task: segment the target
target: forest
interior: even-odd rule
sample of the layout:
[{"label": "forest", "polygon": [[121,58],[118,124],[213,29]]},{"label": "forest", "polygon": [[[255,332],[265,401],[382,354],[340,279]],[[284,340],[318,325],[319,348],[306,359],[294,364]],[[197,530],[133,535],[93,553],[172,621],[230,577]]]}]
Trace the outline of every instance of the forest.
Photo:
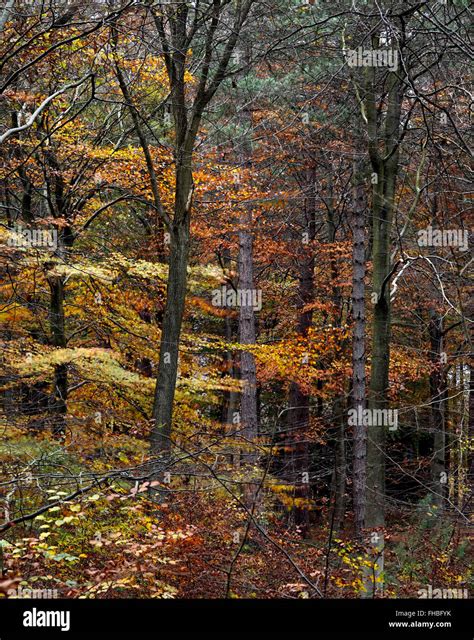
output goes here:
[{"label": "forest", "polygon": [[473,375],[472,354],[472,6],[465,0],[2,0],[0,17],[0,604],[19,599],[259,599],[310,600],[469,599],[472,592]]}]

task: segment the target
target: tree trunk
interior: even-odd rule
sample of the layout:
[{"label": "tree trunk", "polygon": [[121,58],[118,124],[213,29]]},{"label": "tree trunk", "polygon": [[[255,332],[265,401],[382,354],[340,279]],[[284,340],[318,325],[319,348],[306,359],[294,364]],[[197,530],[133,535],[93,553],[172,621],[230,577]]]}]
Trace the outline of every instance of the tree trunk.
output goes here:
[{"label": "tree trunk", "polygon": [[339,397],[333,402],[333,420],[337,427],[336,440],[335,465],[334,492],[334,511],[333,528],[335,533],[341,532],[344,523],[346,500],[346,445],[345,440],[346,436],[344,402],[343,398]]},{"label": "tree trunk", "polygon": [[433,452],[431,464],[432,490],[433,504],[440,508],[443,506],[447,484],[445,453],[444,403],[446,398],[446,392],[443,386],[443,369],[441,359],[443,347],[443,323],[442,318],[433,309],[430,313],[429,333],[430,337],[430,353],[434,368],[430,375],[431,411],[431,426],[433,434]]},{"label": "tree trunk", "polygon": [[158,372],[153,411],[154,424],[151,435],[151,455],[165,454],[165,458],[171,454],[171,434],[173,405],[178,371],[179,345],[185,302],[190,236],[190,214],[192,194],[192,180],[191,159],[189,154],[186,162],[177,167],[177,177],[175,199],[175,214],[171,229],[169,267],[166,302],[163,319]]},{"label": "tree trunk", "polygon": [[[332,529],[336,533],[340,532],[343,526],[345,511],[346,469],[346,443],[345,414],[344,407],[345,401],[343,396],[337,396],[332,403],[332,421],[336,431],[335,436],[335,461],[333,479],[334,509]],[[332,299],[334,310],[333,327],[341,327],[342,301],[341,289],[338,284],[339,270],[334,258],[332,258],[330,267],[332,290]],[[331,180],[329,184],[330,192],[327,225],[327,242],[333,244],[336,240],[337,227],[334,219],[334,187]]]},{"label": "tree trunk", "polygon": [[[242,303],[239,308],[239,342],[243,345],[252,345],[256,343],[255,311],[252,305],[252,297],[249,293],[254,291],[253,259],[253,239],[251,230],[252,214],[250,207],[245,207],[240,220],[239,241],[239,291],[250,295],[242,295]],[[253,449],[258,433],[257,408],[257,391],[256,368],[254,354],[244,350],[240,354],[240,365],[241,379],[243,386],[241,396],[240,435],[243,440],[243,448],[245,452],[241,457],[242,464],[249,465],[248,473],[254,476],[255,470],[249,468],[255,466],[258,457]],[[244,492],[247,508],[251,507],[255,498],[255,483],[245,484],[246,488]]]},{"label": "tree trunk", "polygon": [[[287,432],[286,441],[291,444],[292,449],[289,456],[287,477],[295,486],[294,494],[297,502],[291,514],[295,524],[300,530],[303,537],[307,534],[309,526],[309,512],[307,506],[302,502],[298,507],[298,501],[308,501],[311,496],[310,465],[310,455],[308,439],[308,431],[310,420],[310,395],[295,382],[291,382],[289,391],[287,419]],[[310,191],[303,214],[304,244],[305,251],[303,256],[298,263],[299,272],[298,277],[299,283],[297,305],[300,310],[298,318],[297,333],[306,338],[313,321],[313,310],[304,308],[314,300],[314,270],[315,266],[314,249],[310,244],[315,238],[315,216],[314,171],[308,177],[307,185]]]},{"label": "tree trunk", "polygon": [[[243,345],[252,345],[256,343],[256,325],[255,310],[252,303],[255,289],[253,259],[253,235],[252,228],[253,218],[251,205],[244,204],[240,215],[239,226],[239,249],[238,262],[239,276],[238,289],[241,293],[241,303],[239,307],[239,342]],[[244,454],[240,456],[242,464],[248,465],[248,474],[255,476],[255,468],[258,458],[254,448],[254,443],[258,435],[256,364],[254,355],[248,351],[242,350],[240,356],[240,372],[242,385],[240,413],[240,437],[244,440],[243,445]],[[240,119],[244,129],[244,138],[241,144],[240,164],[247,168],[251,168],[252,162],[252,114],[246,106],[241,106]],[[244,493],[244,498],[247,508],[255,508],[256,493],[258,486],[253,482],[245,484]],[[245,60],[250,63],[250,53],[246,50]]]},{"label": "tree trunk", "polygon": [[[385,180],[393,183],[394,175],[385,177],[379,173],[379,183],[374,194],[373,223],[373,293],[376,297],[373,313],[372,332],[372,351],[369,408],[375,416],[375,410],[387,408],[390,352],[390,303],[388,281],[390,262],[390,240],[391,208],[381,203],[386,199]],[[385,461],[384,457],[385,437],[385,426],[371,423],[368,430],[367,467],[367,483],[369,492],[366,512],[367,524],[369,528],[383,527],[385,523],[384,511],[385,489]]]},{"label": "tree trunk", "polygon": [[[366,407],[366,376],[365,372],[366,358],[365,328],[366,324],[365,307],[365,276],[366,272],[365,257],[365,246],[366,242],[365,221],[366,210],[365,189],[361,173],[363,166],[363,160],[358,160],[354,165],[353,214],[353,269],[352,292],[353,336],[352,359],[353,376],[352,385],[352,408],[356,410],[360,407],[362,412]],[[354,426],[353,437],[353,501],[356,536],[360,539],[365,525],[366,493],[366,480],[367,428],[364,424],[357,421]]]},{"label": "tree trunk", "polygon": [[469,384],[468,417],[468,440],[467,463],[467,497],[464,503],[463,512],[467,515],[473,513],[473,507],[472,502],[473,496],[474,474],[474,368],[471,363],[469,366]]},{"label": "tree trunk", "polygon": [[[234,432],[240,428],[236,421],[239,415],[239,407],[240,395],[238,391],[225,391],[223,395],[221,418],[226,437],[235,437]],[[239,374],[234,352],[231,350],[226,350],[224,356],[224,374],[238,380]],[[230,344],[234,342],[235,324],[234,319],[227,314],[224,321],[224,333],[226,341]],[[229,448],[229,454],[226,458],[230,464],[234,464],[236,468],[240,466],[240,454],[235,455],[235,449],[232,444]],[[230,256],[230,252],[227,248],[223,251],[222,260],[222,265],[224,270],[230,269],[231,261]]]},{"label": "tree trunk", "polygon": [[[64,302],[65,295],[63,277],[54,275],[47,278],[51,293],[50,306],[50,322],[52,337],[52,344],[56,347],[61,348],[65,348],[67,344],[65,329]],[[55,367],[54,382],[53,405],[52,409],[53,419],[52,431],[54,435],[64,436],[66,427],[66,423],[65,418],[67,411],[68,371],[67,364],[60,364]]]},{"label": "tree trunk", "polygon": [[[390,256],[391,232],[399,158],[399,134],[402,96],[402,80],[396,72],[389,72],[387,82],[388,86],[387,109],[383,134],[383,156],[379,150],[379,130],[375,92],[375,69],[367,70],[366,98],[369,144],[369,153],[375,177],[372,202],[372,232],[373,236],[372,253],[373,273],[372,298],[374,303],[372,329],[371,372],[369,392],[369,409],[374,417],[376,411],[388,409],[389,364],[390,360],[390,292],[391,264]],[[385,452],[386,424],[375,424],[373,419],[368,428],[367,453],[367,481],[366,528],[373,530],[370,536],[371,553],[377,564],[372,581],[372,593],[383,588],[383,570],[384,546],[382,529],[385,525]]]}]

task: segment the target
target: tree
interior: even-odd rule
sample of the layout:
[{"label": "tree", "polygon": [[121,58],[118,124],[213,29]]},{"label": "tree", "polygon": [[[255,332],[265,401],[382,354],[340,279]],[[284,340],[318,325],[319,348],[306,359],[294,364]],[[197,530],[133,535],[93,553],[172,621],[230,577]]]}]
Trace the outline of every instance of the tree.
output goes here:
[{"label": "tree", "polygon": [[[152,442],[151,449],[153,454],[170,454],[173,404],[178,368],[179,344],[185,302],[193,190],[193,156],[195,144],[203,114],[225,77],[230,60],[242,29],[254,4],[253,0],[238,1],[232,13],[228,3],[214,2],[206,4],[202,9],[190,10],[186,2],[180,2],[163,10],[152,8],[151,10],[161,45],[170,84],[170,101],[175,125],[174,148],[176,184],[175,188],[173,217],[165,219],[170,235],[169,272],[160,348],[160,355],[153,413],[155,424],[151,435]],[[187,93],[186,72],[191,46],[196,58],[202,53],[202,62],[197,73],[197,89],[190,103]],[[217,46],[225,38],[225,46]]]}]

